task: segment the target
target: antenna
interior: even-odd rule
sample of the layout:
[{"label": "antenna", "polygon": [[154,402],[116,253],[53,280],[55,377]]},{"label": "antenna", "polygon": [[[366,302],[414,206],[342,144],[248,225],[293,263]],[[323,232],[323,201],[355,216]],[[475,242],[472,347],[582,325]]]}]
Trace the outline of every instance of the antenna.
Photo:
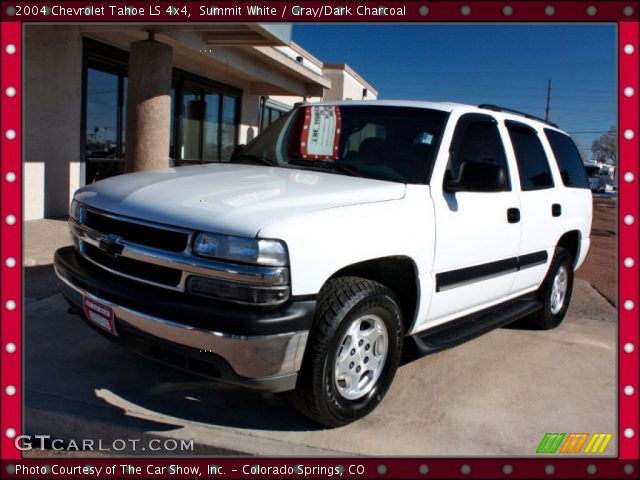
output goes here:
[{"label": "antenna", "polygon": [[551,88],[551,79],[549,79],[548,82],[547,96],[546,103],[545,118],[546,122],[550,122],[551,118],[550,113],[550,108]]}]

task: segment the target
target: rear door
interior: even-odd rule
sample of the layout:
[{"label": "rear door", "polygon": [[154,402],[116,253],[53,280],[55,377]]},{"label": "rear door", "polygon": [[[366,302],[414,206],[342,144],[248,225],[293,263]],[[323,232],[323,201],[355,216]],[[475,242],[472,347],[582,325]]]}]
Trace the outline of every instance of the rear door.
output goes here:
[{"label": "rear door", "polygon": [[[453,135],[445,136],[443,143],[452,138],[449,145],[443,144],[443,150],[449,153],[448,161],[440,155],[431,179],[431,190],[435,209],[436,229],[436,241],[434,263],[435,288],[428,317],[428,326],[432,326],[458,316],[478,310],[489,304],[502,302],[510,293],[517,270],[517,257],[520,240],[519,197],[512,187],[513,179],[508,165],[500,129],[494,117],[486,114],[468,113],[458,118]],[[463,162],[485,162],[501,166],[507,174],[507,184],[502,191],[469,191],[447,192],[443,186],[447,178],[457,178]]]},{"label": "rear door", "polygon": [[513,155],[517,165],[518,181],[514,187],[520,197],[522,234],[519,249],[519,270],[511,291],[513,293],[523,292],[535,288],[540,285],[544,278],[557,240],[561,236],[564,221],[563,208],[567,207],[556,184],[541,137],[544,133],[527,124],[506,119],[505,123],[509,136],[509,154]]}]

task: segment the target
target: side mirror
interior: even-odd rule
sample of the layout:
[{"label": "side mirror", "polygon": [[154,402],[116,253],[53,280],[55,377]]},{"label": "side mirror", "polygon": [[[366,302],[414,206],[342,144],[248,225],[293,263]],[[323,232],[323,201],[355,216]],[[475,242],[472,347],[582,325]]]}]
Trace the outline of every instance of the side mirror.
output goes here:
[{"label": "side mirror", "polygon": [[445,178],[444,187],[445,192],[471,191],[480,192],[492,192],[505,191],[507,184],[505,169],[493,163],[483,162],[474,162],[464,161],[460,166],[458,178]]},{"label": "side mirror", "polygon": [[232,161],[239,155],[240,155],[245,148],[246,146],[246,144],[238,144],[234,149],[232,153],[230,161],[231,160]]}]

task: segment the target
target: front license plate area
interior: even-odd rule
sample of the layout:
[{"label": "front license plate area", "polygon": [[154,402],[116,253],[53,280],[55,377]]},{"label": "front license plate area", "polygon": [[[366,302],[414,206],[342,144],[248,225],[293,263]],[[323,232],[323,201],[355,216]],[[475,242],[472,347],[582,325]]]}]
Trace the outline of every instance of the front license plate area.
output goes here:
[{"label": "front license plate area", "polygon": [[90,322],[114,335],[118,335],[115,326],[115,316],[113,308],[103,303],[83,295],[83,309],[86,317]]}]

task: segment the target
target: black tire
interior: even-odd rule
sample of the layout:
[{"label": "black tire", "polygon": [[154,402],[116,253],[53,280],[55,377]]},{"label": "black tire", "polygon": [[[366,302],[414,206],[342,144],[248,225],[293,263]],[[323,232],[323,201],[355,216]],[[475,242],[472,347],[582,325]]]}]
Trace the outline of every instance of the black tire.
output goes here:
[{"label": "black tire", "polygon": [[[293,405],[303,414],[321,424],[332,427],[344,425],[363,417],[372,411],[380,402],[389,388],[395,375],[402,353],[404,330],[401,312],[394,295],[389,289],[378,283],[357,277],[341,277],[328,281],[319,293],[314,323],[310,332],[305,354],[295,390],[289,394]],[[338,388],[335,372],[335,366],[342,340],[351,326],[368,315],[374,315],[379,324],[381,319],[386,328],[387,338],[386,359],[378,370],[379,376],[375,382],[371,380],[371,390],[359,398],[351,400],[345,398]]]},{"label": "black tire", "polygon": [[[571,298],[574,280],[573,258],[568,251],[560,247],[556,247],[548,272],[543,282],[538,291],[539,298],[543,304],[543,308],[527,318],[529,324],[538,329],[547,330],[555,328],[561,324],[566,314]],[[562,301],[560,309],[556,311],[552,308],[553,300],[554,282],[561,268],[566,272],[566,292]]]}]

